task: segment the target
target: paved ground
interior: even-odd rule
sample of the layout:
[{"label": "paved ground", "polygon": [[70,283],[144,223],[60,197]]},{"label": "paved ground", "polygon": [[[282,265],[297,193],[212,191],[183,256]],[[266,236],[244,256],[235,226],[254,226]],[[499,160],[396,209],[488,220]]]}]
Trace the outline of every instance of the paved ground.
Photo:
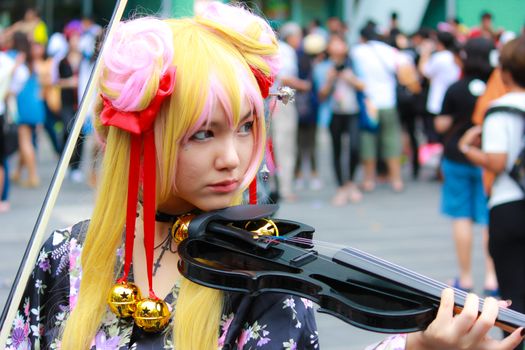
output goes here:
[{"label": "paved ground", "polygon": [[[439,214],[439,184],[424,180],[417,182],[408,182],[404,192],[396,195],[386,186],[380,186],[360,203],[341,208],[334,208],[328,203],[334,191],[333,185],[326,185],[323,190],[316,192],[306,190],[300,193],[300,200],[292,204],[282,204],[278,217],[300,221],[315,226],[317,239],[355,247],[414,270],[443,282],[457,274],[449,222]],[[0,215],[0,293],[0,305],[4,305],[10,286],[36,219],[57,160],[49,155],[47,141],[42,138],[39,162],[43,184],[37,191],[13,187],[11,195],[12,210],[7,214]],[[383,335],[361,331],[332,317],[320,314],[318,318],[319,333],[323,349],[338,350],[342,349],[357,350],[374,341],[381,339]],[[94,193],[88,186],[73,184],[65,181],[48,229],[65,226],[90,216]],[[322,176],[327,184],[333,183],[329,166],[329,153],[325,134],[321,134],[320,162],[322,166]],[[478,292],[481,288],[483,270],[480,235],[476,236],[474,254],[474,270]]]}]

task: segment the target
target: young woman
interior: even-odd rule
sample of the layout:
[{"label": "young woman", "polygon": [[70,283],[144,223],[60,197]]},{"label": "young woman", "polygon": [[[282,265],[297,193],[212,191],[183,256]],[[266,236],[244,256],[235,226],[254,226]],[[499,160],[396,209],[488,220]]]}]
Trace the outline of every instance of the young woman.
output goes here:
[{"label": "young woman", "polygon": [[[179,216],[189,212],[219,209],[240,202],[241,195],[257,172],[264,148],[265,132],[263,102],[278,67],[277,40],[266,22],[244,10],[213,2],[199,17],[162,21],[150,18],[134,20],[120,25],[105,57],[100,84],[101,96],[95,125],[105,144],[104,162],[99,194],[91,220],[54,233],[44,246],[14,323],[8,345],[11,350],[33,347],[71,349],[214,349],[221,348],[256,349],[312,349],[319,348],[311,301],[280,294],[265,294],[255,298],[222,292],[197,285],[180,276],[177,271],[177,247],[169,231],[172,223],[160,218]],[[452,318],[452,293],[448,289],[438,318],[426,332],[394,338],[409,349],[441,348],[472,344],[471,349],[507,349],[520,340],[519,330],[504,341],[498,342],[483,337],[497,315],[497,301],[488,299],[480,321],[476,321],[477,297],[471,296],[463,313]],[[139,316],[124,318],[126,310],[117,308],[117,316],[108,309],[109,292],[123,285],[129,286],[131,280],[146,294],[149,288],[149,298],[141,298],[135,289],[130,289],[140,302],[153,302],[168,319],[152,333],[143,332]],[[140,194],[142,206],[135,210],[139,178],[143,178]],[[165,246],[167,241],[167,250],[154,250],[154,246]],[[155,223],[155,211],[164,213]],[[240,328],[240,332],[232,336],[231,328]],[[124,290],[122,298],[130,296]]]}]

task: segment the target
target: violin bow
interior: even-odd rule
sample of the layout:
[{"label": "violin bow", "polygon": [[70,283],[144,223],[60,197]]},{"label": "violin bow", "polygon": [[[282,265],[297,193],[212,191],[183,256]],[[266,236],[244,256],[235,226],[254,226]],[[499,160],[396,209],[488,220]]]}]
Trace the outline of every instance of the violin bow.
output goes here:
[{"label": "violin bow", "polygon": [[98,80],[100,74],[102,58],[113,35],[114,29],[121,19],[128,0],[118,0],[114,9],[109,25],[108,25],[101,49],[92,72],[85,92],[81,101],[79,109],[76,114],[74,124],[53,176],[27,246],[20,266],[17,273],[1,315],[0,322],[1,326],[0,337],[0,349],[5,349],[7,340],[16,312],[23,295],[25,287],[33,269],[46,233],[48,223],[57,198],[64,179],[65,174],[77,140],[89,110],[91,101],[94,96]]}]

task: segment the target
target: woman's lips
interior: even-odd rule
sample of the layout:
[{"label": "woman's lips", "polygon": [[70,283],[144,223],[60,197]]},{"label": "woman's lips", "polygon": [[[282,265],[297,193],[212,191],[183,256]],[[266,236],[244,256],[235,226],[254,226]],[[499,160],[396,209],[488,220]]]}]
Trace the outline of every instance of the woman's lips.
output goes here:
[{"label": "woman's lips", "polygon": [[237,180],[226,180],[228,181],[224,181],[210,185],[208,186],[210,187],[212,191],[219,193],[228,193],[236,190],[237,189],[239,184]]}]

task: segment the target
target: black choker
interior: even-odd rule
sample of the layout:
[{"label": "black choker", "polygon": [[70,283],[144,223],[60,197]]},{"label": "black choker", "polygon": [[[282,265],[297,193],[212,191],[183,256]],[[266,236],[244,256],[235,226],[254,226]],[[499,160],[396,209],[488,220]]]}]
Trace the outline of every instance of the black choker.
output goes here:
[{"label": "black choker", "polygon": [[184,215],[182,214],[170,214],[158,211],[157,211],[155,215],[155,221],[160,222],[173,222],[177,220],[179,216]]},{"label": "black choker", "polygon": [[160,222],[167,222],[172,223],[176,222],[179,217],[189,214],[195,214],[200,213],[200,211],[196,209],[190,211],[185,213],[175,214],[169,214],[164,212],[158,211],[156,211],[155,217],[155,221]]}]

